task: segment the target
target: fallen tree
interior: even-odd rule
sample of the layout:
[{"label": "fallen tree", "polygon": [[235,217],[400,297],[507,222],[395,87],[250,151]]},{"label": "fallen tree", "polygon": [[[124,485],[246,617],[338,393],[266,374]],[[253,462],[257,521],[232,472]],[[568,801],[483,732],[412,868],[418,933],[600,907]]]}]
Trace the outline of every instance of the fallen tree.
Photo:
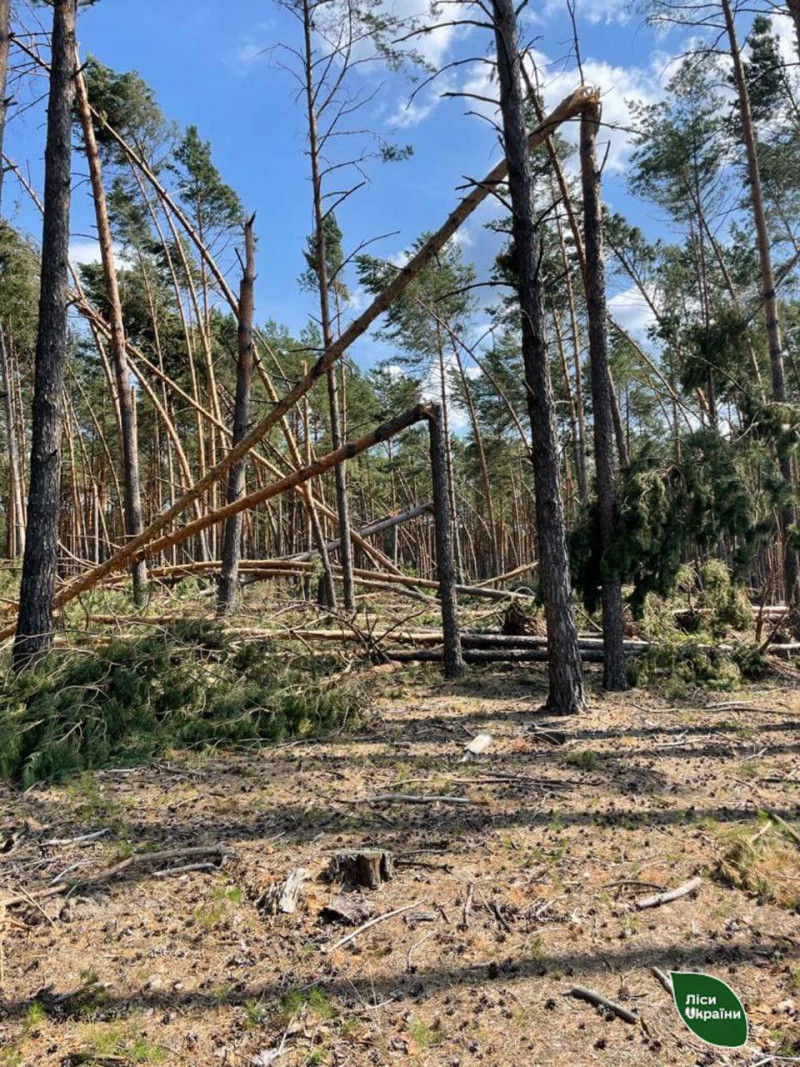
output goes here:
[{"label": "fallen tree", "polygon": [[[126,568],[132,561],[184,540],[184,531],[193,527],[191,534],[226,517],[220,509],[172,534],[158,537],[164,530],[198,500],[236,464],[248,454],[265,436],[313,387],[371,325],[404,291],[423,269],[443,248],[466,220],[507,176],[508,166],[505,157],[472,190],[457,206],[442,225],[403,267],[361,315],[350,324],[292,389],[287,392],[251,430],[248,434],[143,531],[107,560],[88,570],[56,594],[54,608],[61,607],[93,587],[105,577]],[[543,143],[556,127],[579,114],[592,94],[590,90],[582,87],[563,100],[528,137],[528,147],[532,149]],[[0,639],[15,631],[13,627],[0,632]],[[287,478],[285,488],[291,488],[296,483]],[[251,501],[252,495],[237,503]]]}]

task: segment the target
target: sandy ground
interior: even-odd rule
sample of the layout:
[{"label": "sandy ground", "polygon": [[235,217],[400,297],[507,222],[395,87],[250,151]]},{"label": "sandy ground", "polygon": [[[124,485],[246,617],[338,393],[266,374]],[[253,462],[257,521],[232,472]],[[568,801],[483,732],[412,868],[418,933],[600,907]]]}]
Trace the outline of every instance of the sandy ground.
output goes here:
[{"label": "sandy ground", "polygon": [[[604,696],[593,677],[590,710],[581,720],[549,721],[568,734],[563,745],[537,732],[544,676],[520,669],[472,670],[466,683],[445,684],[432,669],[376,668],[368,680],[378,708],[373,722],[357,734],[318,743],[170,755],[152,768],[95,773],[23,794],[2,786],[0,889],[6,899],[94,875],[141,851],[222,844],[227,854],[219,867],[163,874],[173,866],[214,861],[214,856],[132,864],[93,891],[78,889],[9,908],[2,922],[0,1065],[78,1064],[383,1065],[580,1065],[755,1064],[800,1055],[800,849],[786,837],[774,871],[780,904],[725,883],[717,866],[732,842],[759,834],[758,812],[769,808],[800,827],[799,693],[782,680],[738,694],[702,694],[676,705],[652,691]],[[714,1051],[689,1034],[650,967],[705,971],[730,982],[748,1009],[752,1037],[741,1052]],[[334,948],[354,928],[322,921],[320,910],[341,892],[322,877],[336,849],[377,847],[395,853],[395,875],[379,889],[346,895],[374,917],[414,905]],[[272,917],[259,902],[266,888],[298,866],[309,871],[297,911]],[[564,994],[572,984],[588,986],[637,1013],[633,1026]],[[699,874],[700,891],[662,907],[640,911],[634,903],[659,888],[675,888]],[[482,730],[493,737],[485,754],[464,762],[464,745]],[[426,803],[369,799],[386,794],[442,796]],[[102,836],[68,844],[65,840],[103,830]]]}]

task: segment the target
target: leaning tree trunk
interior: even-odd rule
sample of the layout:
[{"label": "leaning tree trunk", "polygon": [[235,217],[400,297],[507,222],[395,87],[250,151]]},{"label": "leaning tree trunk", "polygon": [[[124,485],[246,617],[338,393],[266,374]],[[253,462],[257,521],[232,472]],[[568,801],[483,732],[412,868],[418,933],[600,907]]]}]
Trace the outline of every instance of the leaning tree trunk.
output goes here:
[{"label": "leaning tree trunk", "polygon": [[[254,310],[255,254],[253,228],[254,216],[245,223],[245,264],[241,285],[239,311],[237,380],[231,444],[236,446],[246,434],[248,428],[252,374],[255,352],[253,330]],[[233,609],[238,577],[242,534],[243,514],[239,512],[227,519],[224,529],[221,572],[218,591],[217,616],[224,616]],[[232,503],[244,495],[246,462],[243,457],[228,473],[227,503]]]},{"label": "leaning tree trunk", "polygon": [[542,238],[534,216],[533,178],[528,141],[514,0],[493,0],[498,73],[509,191],[513,211],[512,230],[518,291],[522,320],[522,349],[531,432],[542,587],[549,645],[550,691],[546,709],[557,714],[577,714],[585,705],[583,677],[574,616],[559,469],[559,449],[545,335],[542,284],[539,272],[542,258]]},{"label": "leaning tree trunk", "polygon": [[627,688],[621,580],[613,561],[618,506],[614,451],[614,426],[609,368],[601,190],[601,179],[596,156],[596,138],[601,116],[601,107],[597,100],[587,104],[581,119],[580,152],[584,207],[585,275],[594,430],[599,537],[600,541],[604,654],[604,688],[620,692]]},{"label": "leaning tree trunk", "polygon": [[[109,308],[110,348],[116,380],[120,418],[120,431],[123,465],[125,532],[128,539],[141,535],[143,527],[135,401],[132,393],[121,300],[103,175],[85,78],[80,72],[76,79],[76,102],[82,128],[86,155],[89,168],[106,293]],[[147,569],[145,559],[134,562],[131,570],[134,602],[139,608],[145,605],[147,597]]]},{"label": "leaning tree trunk", "polygon": [[[731,55],[744,146],[746,151],[749,188],[753,210],[761,274],[761,285],[771,370],[773,402],[782,405],[786,403],[786,394],[782,342],[774,273],[772,264],[770,243],[762,191],[756,138],[745,74],[730,0],[721,0]],[[780,529],[786,602],[791,603],[797,599],[800,564],[797,551],[789,544],[790,530],[796,520],[796,510],[794,506],[794,483],[791,455],[786,449],[779,447],[778,458],[782,478],[793,500],[782,507],[780,514]]]},{"label": "leaning tree trunk", "polygon": [[41,282],[35,366],[27,533],[13,661],[15,670],[20,670],[50,650],[53,639],[53,611],[57,563],[60,492],[63,385],[66,359],[71,175],[71,133],[75,75],[76,0],[54,0],[52,50],[45,163]]}]

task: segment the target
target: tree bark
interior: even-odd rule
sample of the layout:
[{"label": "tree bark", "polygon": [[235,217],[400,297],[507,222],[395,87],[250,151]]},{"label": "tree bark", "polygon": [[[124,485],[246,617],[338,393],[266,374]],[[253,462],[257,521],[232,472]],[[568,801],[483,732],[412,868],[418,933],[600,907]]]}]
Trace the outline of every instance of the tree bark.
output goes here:
[{"label": "tree bark", "polygon": [[4,328],[0,325],[0,375],[4,388],[4,400],[7,428],[7,437],[11,506],[7,520],[14,534],[10,539],[13,559],[24,554],[26,524],[24,502],[24,479],[22,473],[14,401],[14,384]]},{"label": "tree bark", "polygon": [[24,669],[52,648],[60,492],[62,422],[62,400],[66,359],[71,167],[71,142],[75,71],[76,0],[55,0],[53,12],[52,52],[45,160],[41,282],[34,380],[28,523],[13,660],[14,670]]},{"label": "tree bark", "polygon": [[447,679],[459,678],[464,671],[457,606],[455,560],[453,548],[453,525],[450,507],[449,474],[446,453],[446,443],[443,410],[441,405],[435,404],[429,417],[430,449],[439,588],[438,593],[441,605],[444,651],[444,672]]},{"label": "tree bark", "polygon": [[9,53],[10,47],[11,0],[0,0],[0,201],[2,197],[2,188],[4,172],[3,153],[4,136],[8,104],[6,95]]},{"label": "tree bark", "polygon": [[[237,380],[232,432],[232,446],[236,446],[246,436],[249,420],[251,385],[255,350],[253,329],[254,315],[254,290],[256,273],[254,236],[253,232],[254,216],[245,223],[245,265],[241,284],[239,308]],[[230,613],[234,606],[241,549],[243,514],[239,512],[227,519],[224,529],[221,572],[218,590],[217,613],[220,617]],[[246,458],[242,457],[229,471],[226,502],[232,503],[244,495]]]},{"label": "tree bark", "polygon": [[[75,80],[76,102],[82,128],[86,155],[89,169],[104,278],[109,308],[110,349],[114,367],[119,405],[124,491],[125,533],[129,539],[141,534],[143,526],[140,481],[138,440],[134,397],[131,390],[131,377],[128,362],[123,314],[101,161],[95,134],[85,78],[80,72]],[[141,608],[147,601],[147,570],[145,560],[134,562],[131,570],[134,603]]]},{"label": "tree bark", "polygon": [[[324,210],[315,96],[312,33],[312,17],[308,0],[304,0],[303,9],[306,90],[315,223],[315,253],[320,302],[321,323],[325,350],[329,349],[334,339],[331,325],[329,285],[324,224],[326,214]],[[350,529],[350,517],[345,466],[343,462],[335,468],[335,481],[340,540],[340,555],[343,577],[343,594],[346,611],[352,614],[356,611],[355,588],[353,580],[353,553]],[[332,444],[334,450],[340,448],[343,442],[342,425],[335,365],[326,369]]]},{"label": "tree bark", "polygon": [[[767,222],[763,199],[756,138],[745,73],[730,0],[721,0],[731,55],[744,146],[746,151],[748,178],[755,225],[761,275],[761,284],[771,369],[773,401],[785,405],[786,397],[783,350],[775,281]],[[797,551],[789,545],[789,532],[796,520],[796,510],[793,502],[794,484],[791,456],[786,449],[780,449],[778,457],[781,476],[793,500],[780,509],[780,529],[786,602],[791,604],[797,600],[800,574],[800,562]]]},{"label": "tree bark", "polygon": [[581,118],[580,153],[584,208],[585,274],[595,449],[595,462],[601,565],[603,633],[605,657],[604,666],[604,688],[613,691],[623,691],[627,688],[621,579],[615,571],[612,555],[615,545],[618,505],[614,452],[614,426],[608,352],[606,291],[603,252],[603,229],[600,173],[596,153],[596,138],[601,116],[599,100],[587,104]]},{"label": "tree bark", "polygon": [[540,267],[543,253],[541,234],[534,216],[534,190],[520,69],[521,65],[513,0],[493,0],[498,73],[509,191],[513,211],[512,228],[522,325],[522,348],[531,431],[542,588],[550,650],[550,690],[546,709],[553,714],[578,714],[585,706],[584,683],[573,608],[559,469],[560,465],[553,396],[545,335],[543,301]]}]

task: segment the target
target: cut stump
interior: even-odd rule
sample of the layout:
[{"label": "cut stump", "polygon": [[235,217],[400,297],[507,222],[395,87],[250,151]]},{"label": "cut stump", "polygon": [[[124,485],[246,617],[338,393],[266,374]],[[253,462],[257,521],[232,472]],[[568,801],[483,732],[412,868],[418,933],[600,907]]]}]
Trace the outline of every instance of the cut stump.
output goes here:
[{"label": "cut stump", "polygon": [[337,853],[331,859],[328,872],[331,881],[339,881],[346,885],[355,886],[377,890],[382,883],[392,879],[394,872],[394,859],[391,852],[380,850],[367,850],[358,852],[350,851]]}]

